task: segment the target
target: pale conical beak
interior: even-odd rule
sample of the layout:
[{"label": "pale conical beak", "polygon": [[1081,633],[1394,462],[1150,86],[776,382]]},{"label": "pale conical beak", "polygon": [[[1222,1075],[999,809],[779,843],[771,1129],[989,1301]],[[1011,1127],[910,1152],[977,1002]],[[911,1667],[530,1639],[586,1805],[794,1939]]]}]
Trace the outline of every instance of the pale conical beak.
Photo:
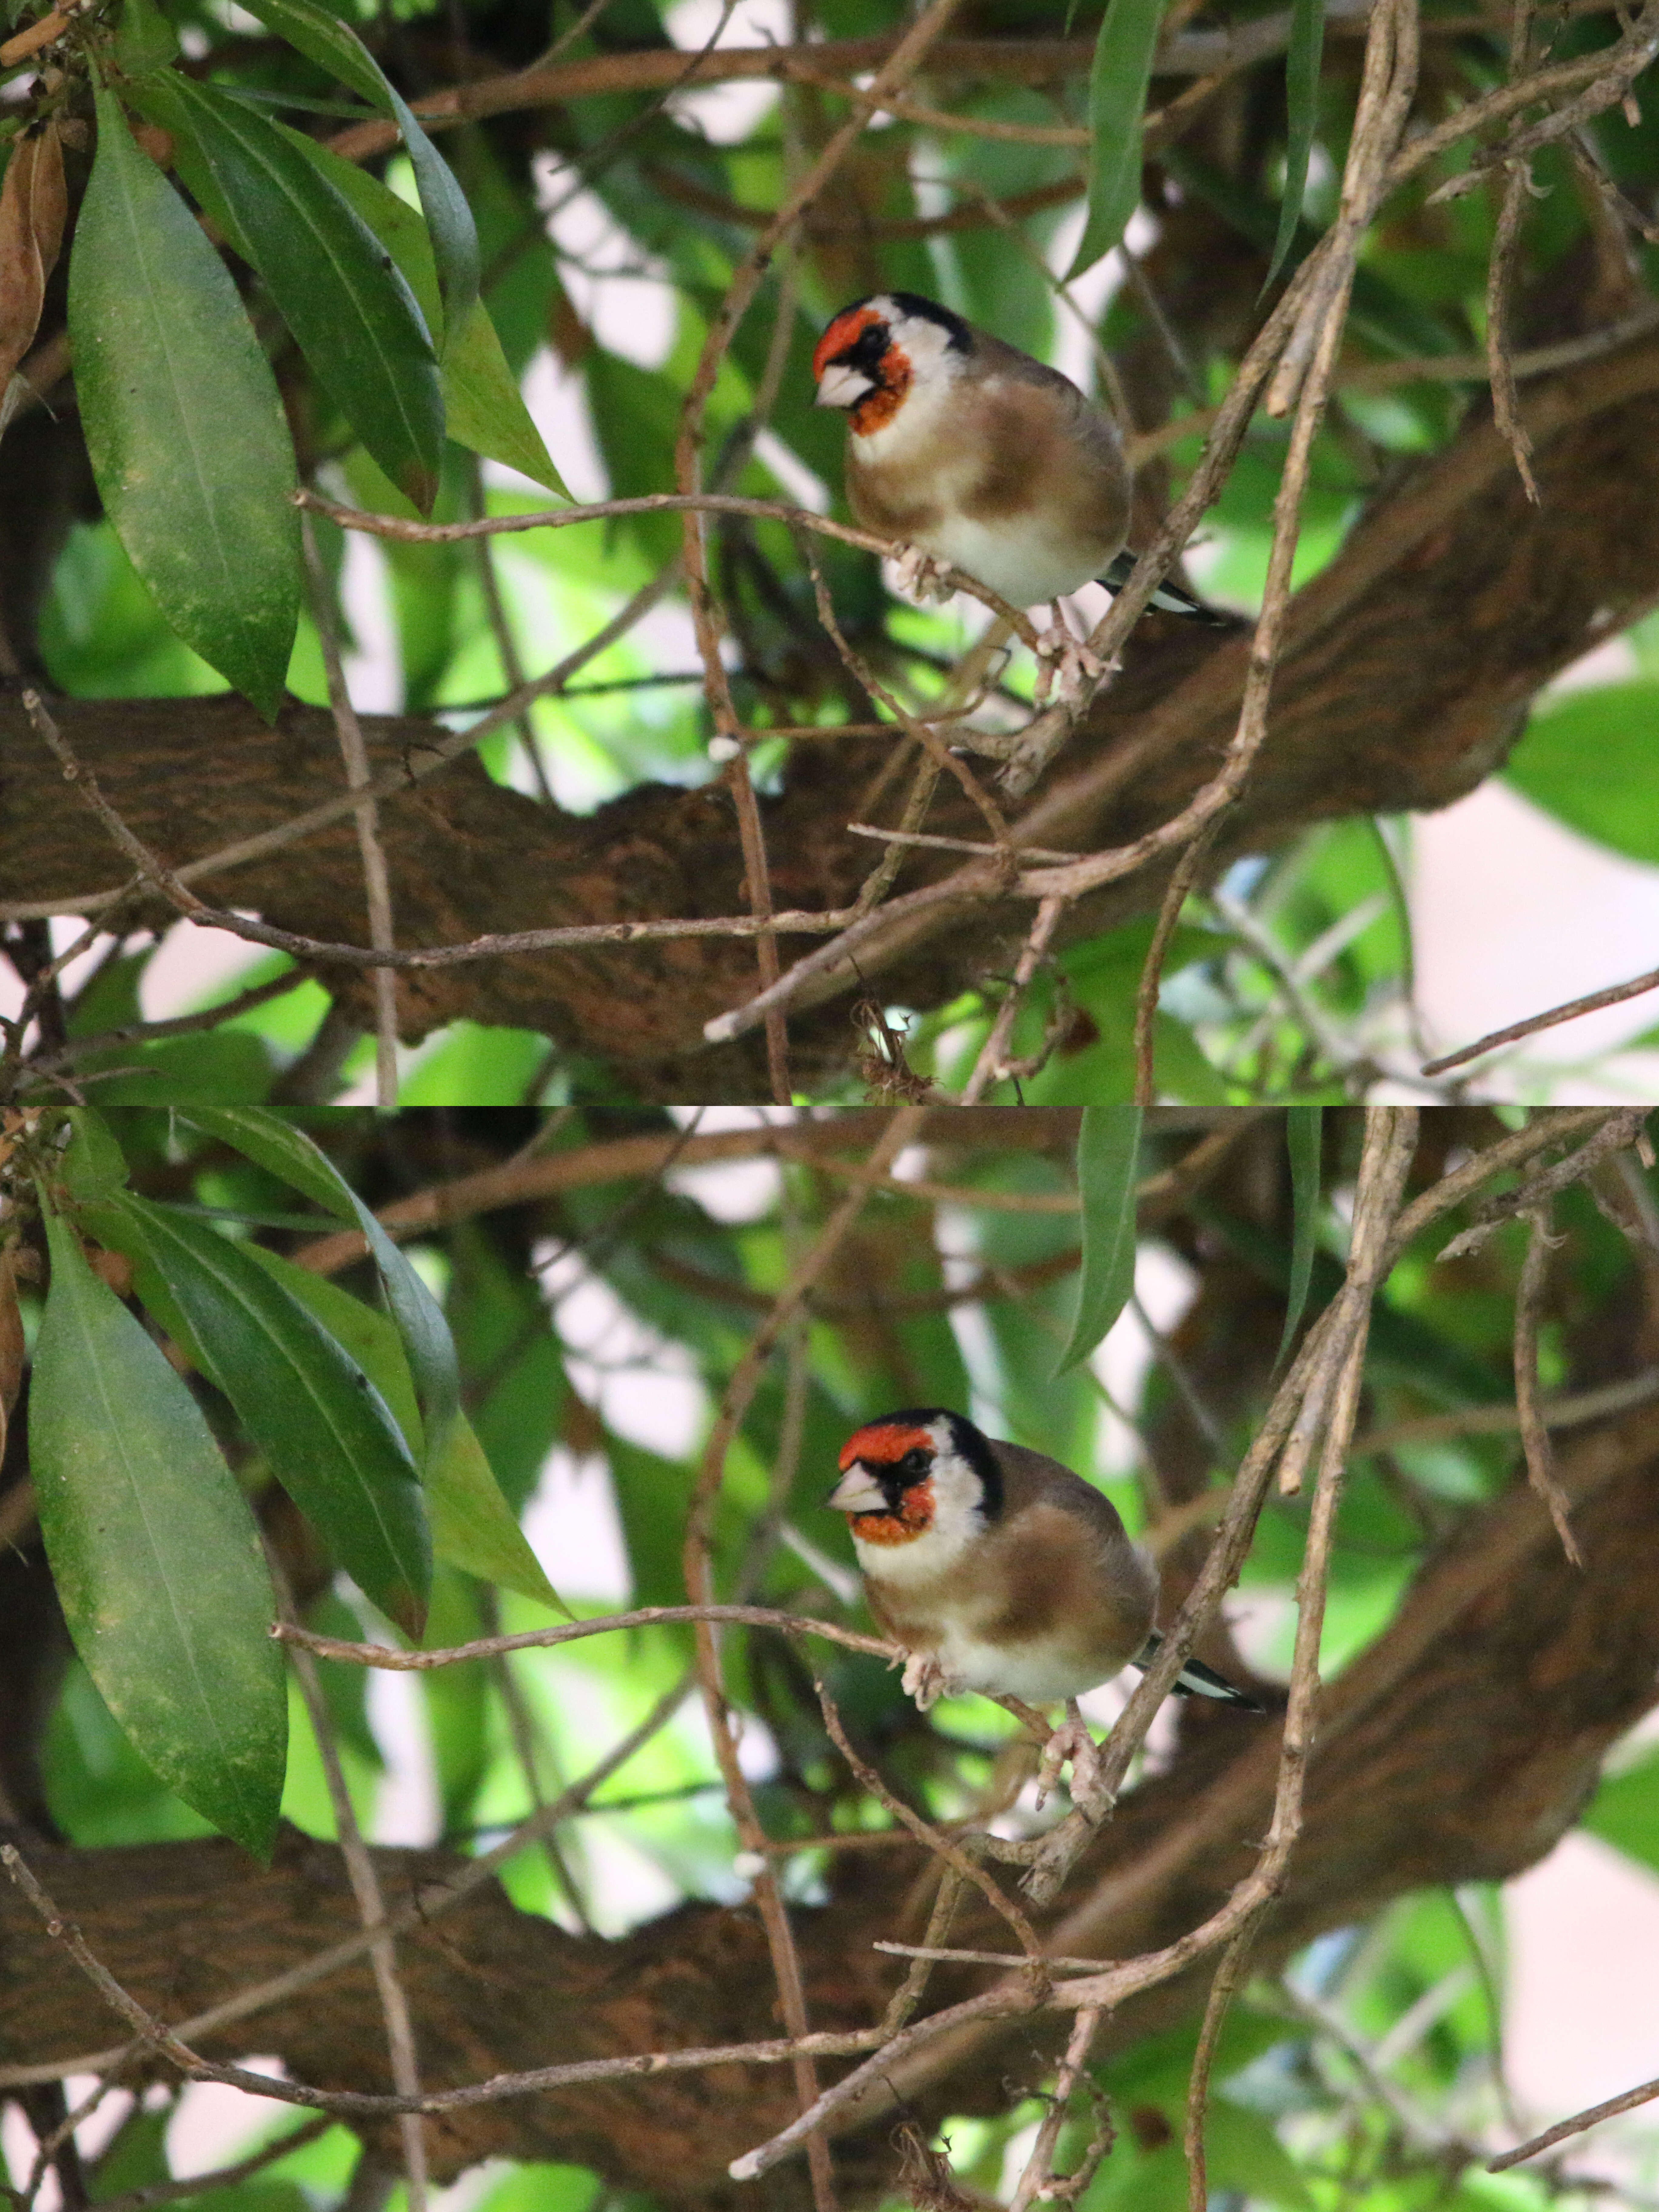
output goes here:
[{"label": "pale conical beak", "polygon": [[848,409],[875,388],[872,380],[860,371],[844,364],[828,367],[819,380],[815,404]]},{"label": "pale conical beak", "polygon": [[861,1463],[855,1462],[843,1475],[825,1502],[830,1508],[851,1514],[885,1512],[889,1510],[885,1493]]}]

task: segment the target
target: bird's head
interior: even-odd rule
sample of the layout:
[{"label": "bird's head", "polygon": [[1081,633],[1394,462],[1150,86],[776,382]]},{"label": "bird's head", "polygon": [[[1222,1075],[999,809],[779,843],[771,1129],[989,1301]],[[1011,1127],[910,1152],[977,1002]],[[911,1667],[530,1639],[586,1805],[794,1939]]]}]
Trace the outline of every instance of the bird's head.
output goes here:
[{"label": "bird's head", "polygon": [[861,1428],[849,1438],[840,1454],[841,1478],[826,1503],[848,1515],[853,1535],[862,1544],[889,1546],[911,1543],[936,1527],[947,1533],[978,1528],[996,1518],[1003,1503],[1000,1474],[988,1439],[966,1419],[943,1408],[920,1408],[892,1413]]},{"label": "bird's head", "polygon": [[973,349],[971,327],[948,308],[908,291],[874,295],[848,306],[833,318],[816,348],[811,368],[817,381],[816,404],[845,410],[854,435],[868,436],[893,420],[913,388],[939,382],[961,371]]}]

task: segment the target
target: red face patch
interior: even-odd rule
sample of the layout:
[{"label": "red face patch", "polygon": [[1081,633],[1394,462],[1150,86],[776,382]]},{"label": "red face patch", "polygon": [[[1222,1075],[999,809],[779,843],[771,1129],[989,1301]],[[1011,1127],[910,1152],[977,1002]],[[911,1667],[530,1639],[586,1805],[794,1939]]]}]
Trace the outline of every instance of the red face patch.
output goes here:
[{"label": "red face patch", "polygon": [[897,347],[891,347],[884,358],[881,369],[882,381],[848,410],[848,420],[855,435],[869,437],[893,418],[909,386],[911,377],[909,360]]},{"label": "red face patch", "polygon": [[882,319],[869,306],[863,306],[838,313],[827,327],[814,351],[811,367],[815,380],[821,378],[826,368],[837,356],[851,348],[864,331],[880,323]]},{"label": "red face patch", "polygon": [[877,1468],[895,1465],[911,1450],[920,1449],[931,1454],[935,1449],[933,1438],[926,1429],[879,1422],[861,1429],[850,1437],[840,1454],[838,1466],[843,1474],[856,1460]]}]

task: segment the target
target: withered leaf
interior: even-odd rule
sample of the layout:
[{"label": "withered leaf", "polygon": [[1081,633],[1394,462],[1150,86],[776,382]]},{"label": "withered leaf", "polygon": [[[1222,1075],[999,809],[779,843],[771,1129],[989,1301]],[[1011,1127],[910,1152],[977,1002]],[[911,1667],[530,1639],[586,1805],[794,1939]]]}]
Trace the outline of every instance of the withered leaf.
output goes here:
[{"label": "withered leaf", "polygon": [[58,258],[67,212],[62,149],[56,118],[19,140],[0,187],[0,390],[2,393],[34,338],[42,308],[46,283]]}]

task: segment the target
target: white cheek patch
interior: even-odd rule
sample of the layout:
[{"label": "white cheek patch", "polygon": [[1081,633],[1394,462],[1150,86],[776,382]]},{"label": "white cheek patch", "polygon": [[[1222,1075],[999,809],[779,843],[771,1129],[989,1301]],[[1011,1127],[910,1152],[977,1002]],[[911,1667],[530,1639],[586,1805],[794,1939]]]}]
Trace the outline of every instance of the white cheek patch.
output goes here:
[{"label": "white cheek patch", "polygon": [[[948,416],[953,403],[955,378],[948,358],[934,362],[918,358],[919,349],[906,338],[905,349],[912,366],[912,380],[901,404],[890,420],[867,434],[853,434],[858,457],[865,465],[899,461],[927,447],[944,431],[948,434]],[[964,459],[961,466],[964,483],[972,465]]]}]

